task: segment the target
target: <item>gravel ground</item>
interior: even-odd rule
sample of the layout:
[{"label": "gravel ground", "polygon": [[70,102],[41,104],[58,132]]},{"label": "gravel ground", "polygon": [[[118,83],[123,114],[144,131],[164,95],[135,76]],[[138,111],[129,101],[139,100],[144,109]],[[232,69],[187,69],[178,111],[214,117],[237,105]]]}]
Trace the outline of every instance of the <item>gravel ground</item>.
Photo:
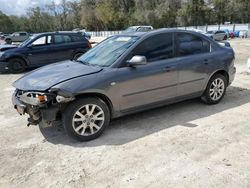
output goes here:
[{"label": "gravel ground", "polygon": [[174,187],[242,187],[246,188],[250,187],[250,85],[250,76],[246,72],[246,61],[250,54],[250,40],[242,40],[238,39],[230,41],[237,54],[236,65],[238,70],[234,83],[230,86],[224,99],[220,104],[213,106],[207,106],[196,99],[183,102],[121,118],[113,121],[111,125],[99,139],[93,141],[82,143],[75,142],[67,137],[64,132],[49,128],[43,129],[43,136],[37,126],[26,127],[26,117],[20,116],[16,113],[11,104],[12,82],[22,75],[0,74],[1,94],[0,105],[0,187],[97,187]]}]

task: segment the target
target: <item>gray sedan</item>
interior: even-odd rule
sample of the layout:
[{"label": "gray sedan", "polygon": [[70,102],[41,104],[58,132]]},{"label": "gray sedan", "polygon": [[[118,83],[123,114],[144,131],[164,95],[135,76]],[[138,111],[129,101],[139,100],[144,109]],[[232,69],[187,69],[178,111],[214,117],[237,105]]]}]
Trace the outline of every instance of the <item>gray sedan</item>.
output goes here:
[{"label": "gray sedan", "polygon": [[205,35],[190,31],[160,29],[154,31],[143,33],[134,33],[112,36],[99,44],[80,57],[75,61],[66,61],[46,66],[27,74],[18,80],[13,84],[16,89],[13,95],[13,102],[14,106],[21,115],[26,113],[30,116],[28,120],[30,124],[41,124],[45,122],[51,124],[55,122],[61,122],[69,136],[81,141],[87,141],[98,137],[109,124],[112,119],[133,113],[192,98],[200,97],[206,104],[218,104],[223,98],[227,88],[232,82],[234,78],[236,70],[234,66],[234,50],[230,47],[220,45]]}]

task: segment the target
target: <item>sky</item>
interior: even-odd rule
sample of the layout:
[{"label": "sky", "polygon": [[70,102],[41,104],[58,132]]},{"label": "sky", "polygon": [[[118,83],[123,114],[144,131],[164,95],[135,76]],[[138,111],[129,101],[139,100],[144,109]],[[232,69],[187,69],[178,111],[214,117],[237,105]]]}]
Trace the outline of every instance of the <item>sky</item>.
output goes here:
[{"label": "sky", "polygon": [[25,15],[26,10],[29,8],[35,7],[37,6],[44,7],[44,5],[52,2],[53,1],[57,4],[61,1],[59,0],[0,0],[0,11],[7,15],[17,15],[15,16]]}]

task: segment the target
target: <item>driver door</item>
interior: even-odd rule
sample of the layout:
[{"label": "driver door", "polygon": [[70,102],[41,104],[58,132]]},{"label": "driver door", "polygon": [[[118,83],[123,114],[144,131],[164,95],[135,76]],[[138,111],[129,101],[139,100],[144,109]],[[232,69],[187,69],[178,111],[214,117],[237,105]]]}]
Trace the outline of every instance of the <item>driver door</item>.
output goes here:
[{"label": "driver door", "polygon": [[53,62],[54,57],[53,56],[53,46],[51,45],[52,43],[52,36],[50,35],[43,35],[36,39],[30,44],[27,46],[29,46],[27,50],[27,56],[32,66],[35,67],[45,65]]},{"label": "driver door", "polygon": [[[143,41],[132,50],[131,54],[127,57],[125,61],[130,59],[136,55],[141,55],[146,57],[148,63],[145,65],[140,65],[132,67],[125,66],[120,68],[119,67],[117,79],[118,79],[121,100],[120,101],[120,110],[125,112],[147,105],[158,103],[165,100],[171,99],[176,97],[177,91],[178,76],[177,69],[177,64],[173,57],[174,53],[173,40],[173,33],[167,33],[165,34],[160,34],[148,38]],[[126,63],[124,61],[124,66]]]}]

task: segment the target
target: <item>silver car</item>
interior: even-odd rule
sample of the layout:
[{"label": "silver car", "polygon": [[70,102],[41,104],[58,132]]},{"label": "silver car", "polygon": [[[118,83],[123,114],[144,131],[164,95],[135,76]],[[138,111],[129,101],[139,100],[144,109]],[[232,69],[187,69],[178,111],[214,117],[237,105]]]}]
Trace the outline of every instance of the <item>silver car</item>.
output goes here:
[{"label": "silver car", "polygon": [[220,41],[228,39],[227,38],[227,33],[224,31],[219,30],[217,31],[207,31],[207,33],[205,33],[205,35],[217,41]]}]

